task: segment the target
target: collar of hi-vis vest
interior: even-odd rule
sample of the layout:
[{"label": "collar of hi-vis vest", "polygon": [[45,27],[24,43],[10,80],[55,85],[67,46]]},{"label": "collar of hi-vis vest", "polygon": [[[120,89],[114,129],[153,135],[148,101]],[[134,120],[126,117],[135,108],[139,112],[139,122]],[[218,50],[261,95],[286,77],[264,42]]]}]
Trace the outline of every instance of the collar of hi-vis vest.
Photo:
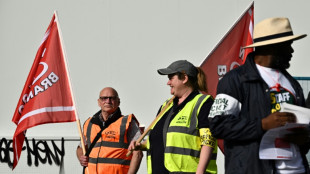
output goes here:
[{"label": "collar of hi-vis vest", "polygon": [[[109,125],[118,120],[122,117],[122,123],[121,130],[120,129],[121,134],[120,137],[120,142],[118,142],[120,147],[128,148],[128,144],[125,144],[124,142],[124,138],[126,126],[128,116],[124,116],[123,118],[122,116],[119,108],[118,107],[118,111],[113,113],[113,115],[112,117],[108,117],[110,118],[104,122],[105,124],[100,123],[100,121],[99,116],[101,115],[100,112],[102,111],[97,112],[90,121],[90,122],[87,127],[87,142],[88,146],[97,147],[101,146],[101,144],[97,145],[96,143],[99,137],[101,137],[101,134],[104,129],[109,127]],[[101,131],[96,133],[98,134],[97,135],[93,142],[90,141],[90,137],[92,128],[93,123],[94,124],[98,125],[101,129]],[[90,154],[90,151],[89,152]]]},{"label": "collar of hi-vis vest", "polygon": [[[167,123],[166,128],[166,130],[169,124],[170,124],[172,120],[185,106],[187,104],[191,101],[198,95],[201,94],[197,91],[193,91],[180,105],[176,107],[176,106],[175,102],[171,110],[166,113],[168,115],[167,117],[169,120],[170,121],[165,123]],[[200,96],[197,101],[194,107],[194,109],[191,116],[192,120],[191,121],[191,128],[194,129],[196,128],[196,121],[199,108],[204,99],[208,96],[206,95],[200,95]]]},{"label": "collar of hi-vis vest", "polygon": [[[99,111],[95,114],[94,115],[91,120],[91,123],[94,124],[101,126],[102,126],[104,121],[102,120],[104,119],[100,119],[101,115],[101,110]],[[110,115],[109,114],[108,120],[112,119],[111,120],[112,122],[116,121],[118,119],[122,116],[121,113],[121,111],[119,107],[118,107],[116,111]]]},{"label": "collar of hi-vis vest", "polygon": [[193,91],[192,91],[188,97],[179,105],[178,106],[178,102],[179,98],[175,98],[173,101],[173,109],[182,109],[188,101],[191,101],[196,95],[200,94],[199,91],[195,90]]},{"label": "collar of hi-vis vest", "polygon": [[[191,136],[195,136],[195,137],[199,136],[199,132],[197,128],[197,116],[199,112],[199,109],[201,105],[206,98],[207,100],[209,96],[205,95],[196,95],[196,97],[192,101],[185,103],[188,104],[185,109],[192,109],[188,116],[186,117],[191,118],[187,121],[189,121],[189,128],[185,125],[180,124],[180,125],[175,124],[171,125],[171,120],[169,123],[166,121],[163,128],[163,139],[165,148],[165,152],[172,153],[180,154],[181,153],[199,158],[200,152],[196,150],[185,150],[185,148],[180,147],[176,148],[176,146],[172,146],[171,142],[173,142],[172,138],[172,134],[174,134],[173,138],[181,136],[178,135],[174,133],[188,134],[187,135],[186,137]],[[175,118],[169,118],[170,117],[174,117],[176,116],[173,115],[177,115],[180,113],[174,113],[170,111],[167,117],[167,119],[172,120]],[[179,117],[175,117],[178,118],[176,119],[182,118],[183,115],[179,115]],[[170,141],[169,146],[165,146],[167,145],[167,141]],[[170,133],[170,136],[167,134]],[[169,136],[170,138],[167,137]]]}]

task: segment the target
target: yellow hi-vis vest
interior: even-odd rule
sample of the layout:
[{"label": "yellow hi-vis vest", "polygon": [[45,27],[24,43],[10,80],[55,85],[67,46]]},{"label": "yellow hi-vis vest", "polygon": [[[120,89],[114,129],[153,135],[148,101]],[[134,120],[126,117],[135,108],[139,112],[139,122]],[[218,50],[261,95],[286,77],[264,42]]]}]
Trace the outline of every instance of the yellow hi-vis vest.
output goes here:
[{"label": "yellow hi-vis vest", "polygon": [[[164,158],[164,164],[167,170],[171,173],[177,172],[178,173],[194,173],[196,172],[200,157],[201,143],[198,126],[198,115],[201,107],[204,103],[211,96],[209,95],[198,94],[190,101],[177,114],[171,121],[167,129],[164,125],[164,129],[163,138],[165,147]],[[212,153],[212,157],[209,163],[206,171],[213,174],[217,172],[216,160],[217,152],[217,143]],[[150,145],[149,139],[147,139],[147,159],[148,173],[151,174],[152,170],[151,162]],[[168,107],[163,115],[172,108],[173,102],[169,107]],[[152,130],[157,123],[159,119],[158,119],[151,129]],[[166,105],[167,101],[163,104],[162,108]]]}]

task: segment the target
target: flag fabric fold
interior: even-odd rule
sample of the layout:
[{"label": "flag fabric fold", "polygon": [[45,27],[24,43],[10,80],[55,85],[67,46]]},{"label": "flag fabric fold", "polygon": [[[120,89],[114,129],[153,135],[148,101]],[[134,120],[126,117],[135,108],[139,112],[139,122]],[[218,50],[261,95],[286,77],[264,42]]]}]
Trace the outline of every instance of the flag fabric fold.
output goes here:
[{"label": "flag fabric fold", "polygon": [[[219,80],[229,71],[241,65],[245,62],[246,57],[249,53],[253,51],[253,49],[244,49],[242,48],[253,43],[252,35],[253,31],[254,15],[254,1],[241,16],[232,27],[221,40],[205,59],[200,66],[205,73],[207,77],[207,82],[208,94],[211,94],[214,98],[216,95],[217,85]],[[218,139],[218,144],[223,153],[223,141]]]},{"label": "flag fabric fold", "polygon": [[63,48],[57,19],[57,15],[55,12],[46,31],[42,42],[38,50],[34,61],[20,97],[12,120],[17,126],[16,130],[13,137],[13,152],[14,154],[13,169],[16,167],[21,153],[26,132],[27,129],[41,124],[51,123],[70,122],[76,121],[77,117],[72,91]]},{"label": "flag fabric fold", "polygon": [[241,65],[245,62],[246,57],[249,52],[253,51],[253,49],[241,49],[245,46],[253,43],[252,39],[254,16],[254,4],[252,3],[250,7],[245,11],[237,21],[205,59],[200,66],[206,74],[208,82],[207,85],[209,93],[213,96],[217,95],[216,94],[216,89],[218,81],[230,70],[237,67]]}]

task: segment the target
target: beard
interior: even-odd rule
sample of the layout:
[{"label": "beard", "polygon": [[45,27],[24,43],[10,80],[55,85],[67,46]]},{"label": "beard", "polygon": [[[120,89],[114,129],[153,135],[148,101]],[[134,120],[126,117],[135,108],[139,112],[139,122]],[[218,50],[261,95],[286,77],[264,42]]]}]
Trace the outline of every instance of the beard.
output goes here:
[{"label": "beard", "polygon": [[285,70],[289,68],[290,67],[290,63],[289,63],[291,58],[287,56],[278,56],[274,55],[272,61],[272,68],[281,70]]}]

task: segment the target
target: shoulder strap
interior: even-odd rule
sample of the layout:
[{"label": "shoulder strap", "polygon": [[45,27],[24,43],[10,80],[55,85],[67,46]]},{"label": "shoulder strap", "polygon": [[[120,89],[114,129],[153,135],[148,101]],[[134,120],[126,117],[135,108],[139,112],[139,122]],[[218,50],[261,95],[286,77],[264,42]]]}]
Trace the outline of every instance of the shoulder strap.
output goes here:
[{"label": "shoulder strap", "polygon": [[95,145],[97,141],[98,141],[101,136],[102,131],[106,129],[109,125],[117,120],[121,117],[122,117],[121,115],[117,116],[116,114],[115,116],[111,118],[106,121],[105,121],[103,125],[101,124],[97,125],[100,126],[101,129],[97,134],[95,138],[92,142],[88,149],[87,150],[86,154],[85,155],[85,156],[89,156],[89,155],[91,151]]}]

